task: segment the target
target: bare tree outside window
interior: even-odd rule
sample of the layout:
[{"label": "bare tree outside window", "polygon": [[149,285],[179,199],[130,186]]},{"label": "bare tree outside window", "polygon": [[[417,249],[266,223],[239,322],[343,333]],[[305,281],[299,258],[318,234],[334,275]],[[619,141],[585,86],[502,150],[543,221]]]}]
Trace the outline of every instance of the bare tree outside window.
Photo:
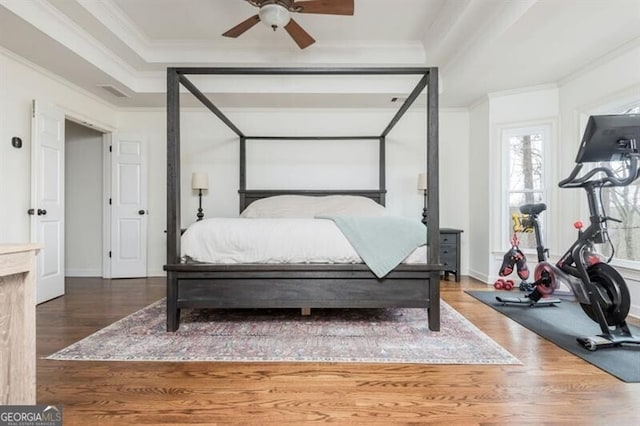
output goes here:
[{"label": "bare tree outside window", "polygon": [[[608,216],[621,220],[621,224],[609,220],[609,234],[615,251],[614,258],[631,261],[640,261],[640,180],[636,180],[634,183],[626,187],[610,188],[604,189],[602,192],[603,205]],[[640,113],[640,104],[626,110],[622,113],[629,114],[636,114]],[[619,171],[624,169],[623,164],[619,162],[609,164]]]},{"label": "bare tree outside window", "polygon": [[[544,201],[544,185],[543,150],[546,131],[530,130],[521,132],[513,131],[508,137],[508,162],[509,166],[508,185],[508,193],[509,222],[513,214],[519,214],[519,207],[525,204],[539,203]],[[536,245],[535,236],[531,233],[518,235],[520,249],[534,249]]]}]

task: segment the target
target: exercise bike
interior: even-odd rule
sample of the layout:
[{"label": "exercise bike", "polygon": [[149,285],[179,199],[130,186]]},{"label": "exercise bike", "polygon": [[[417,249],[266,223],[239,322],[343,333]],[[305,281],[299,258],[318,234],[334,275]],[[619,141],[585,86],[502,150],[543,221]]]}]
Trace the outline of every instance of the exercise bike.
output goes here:
[{"label": "exercise bike", "polygon": [[[561,284],[563,280],[550,280],[548,271],[541,267],[541,265],[546,265],[549,253],[549,249],[545,247],[543,243],[541,230],[538,218],[541,213],[546,210],[546,204],[542,203],[536,204],[529,204],[521,206],[519,210],[521,214],[517,220],[517,225],[520,230],[528,232],[532,229],[535,238],[538,264],[534,272],[534,277],[535,281],[526,285],[532,290],[523,297],[516,297],[496,296],[496,300],[503,304],[526,305],[531,307],[552,306],[561,302],[561,300],[550,296]],[[506,264],[507,271],[516,256],[511,255],[507,258],[510,252],[514,250],[513,245],[511,250],[505,254],[505,260],[501,269],[500,275],[502,275],[502,271]],[[529,278],[529,271],[525,270],[526,274],[522,275],[519,267],[518,274],[522,279]],[[522,253],[522,259],[519,261],[526,265],[526,259]]]},{"label": "exercise bike", "polygon": [[[578,225],[578,238],[555,265],[547,261],[548,253],[542,242],[538,217],[547,207],[543,204],[531,204],[520,206],[520,212],[528,216],[529,225],[534,227],[537,244],[538,263],[534,273],[533,291],[521,303],[512,298],[499,298],[502,303],[519,303],[536,304],[563,284],[570,288],[586,315],[599,324],[602,333],[595,336],[577,338],[577,342],[592,352],[600,348],[618,346],[625,344],[640,344],[640,338],[633,336],[625,322],[630,308],[630,295],[627,285],[622,277],[594,248],[595,244],[611,243],[607,230],[607,222],[619,220],[606,216],[601,198],[601,188],[628,186],[640,177],[639,154],[637,142],[640,138],[640,114],[620,115],[590,116],[576,160],[576,166],[567,178],[559,182],[560,188],[585,188],[590,214],[590,225],[584,230]],[[580,176],[584,163],[608,162],[608,165],[598,165]],[[623,170],[617,172],[610,166],[612,161],[621,162]]]}]

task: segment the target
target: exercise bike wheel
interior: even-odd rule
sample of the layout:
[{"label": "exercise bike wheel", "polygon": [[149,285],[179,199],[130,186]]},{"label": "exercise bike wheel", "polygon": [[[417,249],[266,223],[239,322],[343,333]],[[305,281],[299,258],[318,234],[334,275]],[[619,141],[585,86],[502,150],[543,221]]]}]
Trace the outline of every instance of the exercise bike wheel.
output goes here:
[{"label": "exercise bike wheel", "polygon": [[[587,270],[590,280],[602,293],[607,295],[612,300],[612,305],[608,308],[602,306],[603,313],[609,326],[616,326],[624,322],[630,309],[630,296],[628,288],[622,276],[612,267],[605,263],[597,263],[588,267]],[[595,322],[599,322],[590,304],[581,304],[582,310]]]}]

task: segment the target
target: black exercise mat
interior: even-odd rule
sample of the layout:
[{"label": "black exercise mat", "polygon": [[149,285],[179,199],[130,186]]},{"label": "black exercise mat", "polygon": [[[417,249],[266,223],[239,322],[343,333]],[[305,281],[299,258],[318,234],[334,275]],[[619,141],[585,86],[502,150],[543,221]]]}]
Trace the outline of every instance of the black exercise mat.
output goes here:
[{"label": "black exercise mat", "polygon": [[[515,292],[485,291],[466,291],[472,296],[525,327],[573,354],[626,382],[640,382],[640,345],[629,345],[613,348],[603,348],[593,352],[584,348],[576,341],[576,337],[583,337],[596,335],[600,333],[599,325],[586,315],[578,303],[563,301],[558,305],[531,307],[524,305],[503,305],[496,300],[496,296],[511,297],[522,297],[525,293]],[[628,326],[634,336],[640,336],[640,327]]]}]

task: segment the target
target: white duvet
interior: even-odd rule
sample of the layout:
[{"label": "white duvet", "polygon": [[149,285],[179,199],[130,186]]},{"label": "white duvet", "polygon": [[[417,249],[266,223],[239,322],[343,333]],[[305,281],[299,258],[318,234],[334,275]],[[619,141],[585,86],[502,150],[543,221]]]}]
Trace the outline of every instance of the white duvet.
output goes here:
[{"label": "white duvet", "polygon": [[[362,263],[361,259],[333,221],[324,219],[292,218],[287,219],[277,218],[212,218],[196,222],[188,228],[182,237],[181,244],[182,256],[187,259],[200,262],[231,264],[238,263]],[[405,259],[404,263],[426,263],[427,252],[426,245],[418,248]]]}]

